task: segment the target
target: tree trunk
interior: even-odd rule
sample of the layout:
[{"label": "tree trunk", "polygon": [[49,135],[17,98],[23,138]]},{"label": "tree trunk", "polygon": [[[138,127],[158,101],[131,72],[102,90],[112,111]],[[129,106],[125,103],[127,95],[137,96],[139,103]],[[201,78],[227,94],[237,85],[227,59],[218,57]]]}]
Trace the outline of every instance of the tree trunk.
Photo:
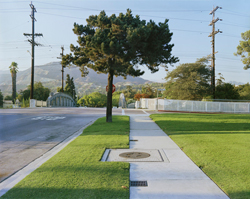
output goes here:
[{"label": "tree trunk", "polygon": [[112,122],[112,95],[113,77],[114,71],[112,70],[111,69],[108,75],[108,85],[107,98],[107,102],[106,117],[106,122]]},{"label": "tree trunk", "polygon": [[12,101],[14,105],[16,98],[16,73],[14,72],[11,73],[12,79]]}]

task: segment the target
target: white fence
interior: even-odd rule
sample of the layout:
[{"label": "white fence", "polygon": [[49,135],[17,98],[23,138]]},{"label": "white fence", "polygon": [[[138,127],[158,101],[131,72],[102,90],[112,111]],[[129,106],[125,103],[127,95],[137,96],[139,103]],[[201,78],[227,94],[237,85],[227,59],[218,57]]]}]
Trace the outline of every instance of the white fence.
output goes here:
[{"label": "white fence", "polygon": [[47,102],[45,101],[36,100],[36,107],[47,107]]},{"label": "white fence", "polygon": [[148,99],[144,98],[140,100],[140,106],[138,107],[142,108],[154,110],[178,111],[197,112],[219,112],[238,113],[250,113],[250,103],[236,102],[222,102],[200,101],[195,101],[181,100],[159,99]]}]

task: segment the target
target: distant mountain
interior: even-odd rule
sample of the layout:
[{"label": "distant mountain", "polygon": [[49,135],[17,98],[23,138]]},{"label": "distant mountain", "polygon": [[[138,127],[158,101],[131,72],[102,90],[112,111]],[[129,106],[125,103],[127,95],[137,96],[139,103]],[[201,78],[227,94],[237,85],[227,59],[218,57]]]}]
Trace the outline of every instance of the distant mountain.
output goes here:
[{"label": "distant mountain", "polygon": [[229,81],[230,84],[238,86],[238,85],[242,85],[246,83],[241,82],[231,81]]},{"label": "distant mountain", "polygon": [[[108,74],[98,74],[93,70],[89,68],[89,74],[85,77],[81,77],[81,73],[78,67],[73,66],[69,68],[67,66],[64,70],[64,82],[66,79],[66,74],[68,74],[74,78],[74,82],[77,90],[77,92],[83,93],[97,91],[103,91],[107,84],[107,80]],[[44,86],[49,88],[55,92],[57,87],[61,87],[61,81],[62,75],[61,70],[61,66],[60,62],[52,62],[47,64],[39,66],[35,66],[35,74],[34,76],[35,82],[42,82]],[[9,71],[0,71],[0,88],[4,95],[11,95],[11,85],[12,87],[11,75]],[[137,77],[127,76],[127,80],[122,77],[114,77],[113,83],[117,86],[127,85],[134,84],[140,84],[151,83],[151,81],[145,80],[143,78]],[[30,69],[22,71],[17,72],[17,92],[21,89],[25,89],[29,85],[31,80],[31,73]]]}]

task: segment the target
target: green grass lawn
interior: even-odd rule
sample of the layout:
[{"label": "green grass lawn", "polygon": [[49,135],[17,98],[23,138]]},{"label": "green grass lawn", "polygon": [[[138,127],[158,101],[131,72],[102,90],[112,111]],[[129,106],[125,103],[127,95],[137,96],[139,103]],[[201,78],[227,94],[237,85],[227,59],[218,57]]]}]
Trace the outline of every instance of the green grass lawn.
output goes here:
[{"label": "green grass lawn", "polygon": [[218,186],[228,194],[231,199],[246,199],[250,198],[250,115],[242,114],[177,114],[155,114],[150,116],[178,145]]},{"label": "green grass lawn", "polygon": [[129,187],[129,163],[115,162],[99,162],[106,148],[129,148],[129,133],[130,129],[128,116],[113,116],[113,123],[106,123],[106,118],[100,118],[92,125],[86,128],[83,133],[60,152],[29,175],[3,196],[0,198],[9,199],[65,199],[107,199],[118,199],[129,198],[129,190],[121,187],[124,186]]}]

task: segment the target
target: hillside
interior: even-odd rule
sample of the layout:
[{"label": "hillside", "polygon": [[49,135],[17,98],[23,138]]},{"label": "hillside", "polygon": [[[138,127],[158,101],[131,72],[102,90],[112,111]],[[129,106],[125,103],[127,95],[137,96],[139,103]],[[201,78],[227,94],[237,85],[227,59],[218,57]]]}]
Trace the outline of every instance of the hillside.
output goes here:
[{"label": "hillside", "polygon": [[[68,74],[75,79],[74,80],[77,91],[80,95],[96,91],[104,92],[107,84],[107,74],[98,74],[93,70],[89,69],[89,74],[85,77],[81,77],[81,73],[78,67],[73,67],[73,66],[69,68],[65,68],[64,77],[64,81],[66,78],[66,74]],[[35,82],[42,82],[44,86],[49,88],[55,92],[57,87],[61,87],[61,66],[60,62],[54,62],[39,66],[35,66]],[[9,71],[0,71],[0,88],[4,95],[11,95],[11,75]],[[22,71],[17,72],[17,91],[24,89],[30,84],[31,74],[30,69]],[[114,77],[114,84],[119,87],[119,86],[123,86],[127,84],[141,84],[150,83],[150,81],[137,77],[128,76],[126,80],[122,77]]]}]

